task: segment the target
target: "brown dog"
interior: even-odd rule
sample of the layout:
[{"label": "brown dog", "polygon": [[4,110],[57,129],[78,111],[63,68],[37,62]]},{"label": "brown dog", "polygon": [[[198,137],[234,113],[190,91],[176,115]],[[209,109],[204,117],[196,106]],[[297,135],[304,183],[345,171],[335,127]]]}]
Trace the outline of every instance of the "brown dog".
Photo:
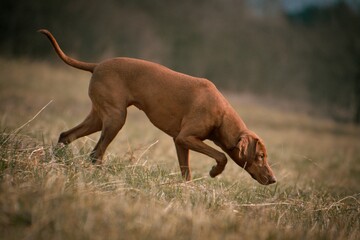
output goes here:
[{"label": "brown dog", "polygon": [[210,139],[232,158],[240,167],[244,168],[255,179],[260,183],[265,185],[275,183],[276,180],[270,167],[267,162],[267,154],[263,141],[253,132],[247,129],[245,124],[228,102],[212,83],[208,80],[194,77],[173,71],[163,66],[147,61],[129,58],[116,58],[104,61],[98,64],[81,62],[69,57],[63,53],[55,39],[49,31],[43,29],[39,31],[48,37],[60,58],[70,66],[93,73],[89,87],[89,95],[92,101],[92,110],[85,120],[77,126],[61,134],[58,143],[68,144],[76,139],[101,130],[101,136],[90,156],[94,163],[101,164],[105,150],[125,123],[127,112],[127,107],[133,105],[145,112],[151,122],[157,127],[172,137],[174,141],[182,175],[187,180],[191,180],[191,175],[189,167],[189,149],[196,151],[215,159],[217,163],[209,173],[211,177],[217,176],[224,170],[227,160],[225,154],[205,144],[203,140]]}]

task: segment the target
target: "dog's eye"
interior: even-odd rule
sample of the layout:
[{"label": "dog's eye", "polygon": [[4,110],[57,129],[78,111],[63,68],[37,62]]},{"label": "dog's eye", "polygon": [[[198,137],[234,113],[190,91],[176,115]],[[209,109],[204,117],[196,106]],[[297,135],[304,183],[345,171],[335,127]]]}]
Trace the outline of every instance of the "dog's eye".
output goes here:
[{"label": "dog's eye", "polygon": [[259,160],[263,161],[264,159],[264,154],[260,154],[258,157]]}]

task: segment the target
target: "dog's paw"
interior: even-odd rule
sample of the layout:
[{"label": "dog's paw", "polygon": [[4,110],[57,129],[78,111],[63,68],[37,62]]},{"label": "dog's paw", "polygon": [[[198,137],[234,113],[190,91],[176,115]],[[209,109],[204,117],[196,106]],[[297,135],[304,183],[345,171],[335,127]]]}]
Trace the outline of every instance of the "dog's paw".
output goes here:
[{"label": "dog's paw", "polygon": [[222,172],[220,171],[219,170],[217,165],[215,166],[213,166],[209,173],[210,177],[214,178]]},{"label": "dog's paw", "polygon": [[102,163],[102,159],[98,157],[95,151],[92,151],[90,154],[89,158],[92,164],[100,166]]},{"label": "dog's paw", "polygon": [[68,160],[73,158],[73,154],[71,150],[71,149],[68,148],[68,146],[62,143],[57,143],[56,145],[52,147],[51,152],[51,162],[69,162]]},{"label": "dog's paw", "polygon": [[209,173],[209,175],[213,178],[222,173],[225,167],[225,165],[218,165],[220,164],[213,166]]},{"label": "dog's paw", "polygon": [[58,158],[65,157],[63,156],[67,155],[68,151],[67,146],[63,143],[57,143],[53,148],[53,155]]}]

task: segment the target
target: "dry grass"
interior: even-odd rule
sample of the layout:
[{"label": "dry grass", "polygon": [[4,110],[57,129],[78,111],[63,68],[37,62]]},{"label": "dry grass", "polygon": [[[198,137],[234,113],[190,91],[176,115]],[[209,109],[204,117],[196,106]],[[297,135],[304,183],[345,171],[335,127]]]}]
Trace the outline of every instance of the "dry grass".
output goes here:
[{"label": "dry grass", "polygon": [[[202,155],[191,153],[194,181],[186,184],[181,180],[172,140],[152,126],[143,114],[135,109],[130,109],[127,123],[109,149],[104,167],[93,167],[86,158],[97,139],[97,134],[79,140],[65,149],[56,150],[53,146],[60,132],[74,126],[86,116],[90,108],[87,96],[88,74],[63,66],[54,66],[26,61],[7,61],[0,58],[0,130],[0,236],[4,239],[355,239],[360,239],[360,129],[354,126],[335,123],[327,119],[315,118],[301,111],[286,110],[248,96],[227,95],[249,127],[262,136],[267,144],[272,164],[279,181],[276,185],[267,187],[261,186],[250,178],[247,173],[230,162],[223,174],[215,179],[208,178],[208,173],[214,161]],[[30,119],[52,100],[54,100],[30,122],[18,131],[14,131]]]}]

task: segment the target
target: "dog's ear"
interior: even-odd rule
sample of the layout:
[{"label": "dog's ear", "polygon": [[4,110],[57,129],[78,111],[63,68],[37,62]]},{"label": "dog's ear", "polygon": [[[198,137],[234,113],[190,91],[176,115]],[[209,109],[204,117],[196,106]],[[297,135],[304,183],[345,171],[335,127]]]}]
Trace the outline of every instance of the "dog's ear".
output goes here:
[{"label": "dog's ear", "polygon": [[242,135],[237,145],[237,146],[239,149],[239,157],[243,159],[252,158],[254,158],[255,157],[257,152],[262,149],[262,144],[259,138],[251,136],[252,135]]},{"label": "dog's ear", "polygon": [[237,145],[237,146],[239,150],[239,157],[242,159],[247,156],[249,141],[249,139],[247,135],[242,135],[244,136],[241,136],[239,141]]}]

